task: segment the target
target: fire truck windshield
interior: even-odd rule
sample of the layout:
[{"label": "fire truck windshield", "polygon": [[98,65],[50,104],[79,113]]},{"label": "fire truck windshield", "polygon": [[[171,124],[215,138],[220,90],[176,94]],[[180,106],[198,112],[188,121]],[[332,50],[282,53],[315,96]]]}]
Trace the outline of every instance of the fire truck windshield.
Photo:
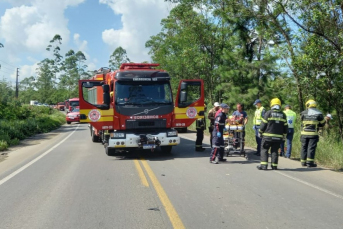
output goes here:
[{"label": "fire truck windshield", "polygon": [[162,105],[164,104],[169,105],[173,103],[171,90],[169,82],[123,82],[117,81],[115,87],[115,101],[117,105],[142,105],[140,104],[149,105]]},{"label": "fire truck windshield", "polygon": [[79,101],[70,101],[70,106],[75,107],[75,106],[79,106]]}]

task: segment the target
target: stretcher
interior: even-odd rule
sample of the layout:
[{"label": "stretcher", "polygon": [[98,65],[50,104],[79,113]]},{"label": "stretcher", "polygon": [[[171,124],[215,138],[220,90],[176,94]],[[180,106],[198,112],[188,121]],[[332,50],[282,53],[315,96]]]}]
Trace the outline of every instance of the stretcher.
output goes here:
[{"label": "stretcher", "polygon": [[227,157],[233,154],[239,154],[239,156],[242,156],[246,158],[246,154],[244,148],[244,144],[243,131],[245,130],[245,126],[242,124],[227,124],[225,127],[226,131],[225,129],[223,134],[224,142],[224,155],[225,153]]}]

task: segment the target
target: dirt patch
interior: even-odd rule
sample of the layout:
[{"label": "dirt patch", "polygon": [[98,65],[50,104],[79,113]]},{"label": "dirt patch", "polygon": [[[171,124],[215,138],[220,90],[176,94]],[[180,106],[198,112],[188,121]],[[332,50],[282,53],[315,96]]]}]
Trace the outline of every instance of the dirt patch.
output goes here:
[{"label": "dirt patch", "polygon": [[7,157],[7,153],[1,153],[0,156],[0,162],[4,161],[8,156]]}]

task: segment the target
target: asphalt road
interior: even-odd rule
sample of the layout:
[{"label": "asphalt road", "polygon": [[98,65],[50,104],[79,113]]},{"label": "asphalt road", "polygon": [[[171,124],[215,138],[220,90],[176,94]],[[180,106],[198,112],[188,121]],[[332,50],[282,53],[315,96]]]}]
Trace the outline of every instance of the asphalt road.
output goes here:
[{"label": "asphalt road", "polygon": [[158,152],[151,153],[145,152],[125,156],[111,157],[107,156],[101,143],[92,143],[87,125],[72,124],[49,134],[40,135],[11,150],[6,160],[0,163],[0,228],[59,228],[160,228],[298,228],[343,228],[343,175],[323,168],[300,168],[300,162],[281,158],[278,171],[257,171],[258,160],[250,150],[248,160],[238,156],[229,157],[227,162],[216,165],[209,163],[209,149],[200,153],[194,151],[194,133],[181,134],[182,144],[174,148],[171,155],[162,155]]}]

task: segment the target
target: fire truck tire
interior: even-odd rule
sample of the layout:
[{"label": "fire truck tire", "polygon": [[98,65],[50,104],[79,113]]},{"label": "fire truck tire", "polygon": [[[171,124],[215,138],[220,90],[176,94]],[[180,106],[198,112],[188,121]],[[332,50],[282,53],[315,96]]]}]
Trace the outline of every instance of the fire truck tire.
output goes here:
[{"label": "fire truck tire", "polygon": [[115,154],[115,149],[109,147],[105,147],[105,151],[108,156],[114,156]]},{"label": "fire truck tire", "polygon": [[166,154],[170,154],[172,150],[172,146],[161,146],[161,149],[162,153]]},{"label": "fire truck tire", "polygon": [[71,124],[71,122],[67,121],[67,124]]},{"label": "fire truck tire", "polygon": [[95,135],[94,130],[92,132],[92,142],[99,142],[99,136]]}]

